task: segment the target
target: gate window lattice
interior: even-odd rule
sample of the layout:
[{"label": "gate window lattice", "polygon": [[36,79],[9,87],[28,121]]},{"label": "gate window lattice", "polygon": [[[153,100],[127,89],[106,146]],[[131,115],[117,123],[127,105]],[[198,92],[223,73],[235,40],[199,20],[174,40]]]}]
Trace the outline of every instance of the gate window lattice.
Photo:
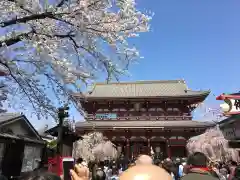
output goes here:
[{"label": "gate window lattice", "polygon": [[25,146],[24,153],[23,161],[22,166],[22,172],[25,172],[32,171],[36,168],[37,168],[39,161],[40,163],[41,157],[41,148],[39,147],[29,146]]}]

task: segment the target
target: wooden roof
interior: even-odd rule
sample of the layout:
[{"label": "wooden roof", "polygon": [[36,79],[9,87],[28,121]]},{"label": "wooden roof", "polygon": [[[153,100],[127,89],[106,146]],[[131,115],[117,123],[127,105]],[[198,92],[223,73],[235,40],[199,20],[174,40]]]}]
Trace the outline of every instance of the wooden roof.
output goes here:
[{"label": "wooden roof", "polygon": [[231,115],[231,116],[224,119],[219,122],[218,123],[220,127],[222,127],[226,125],[231,124],[237,121],[239,121],[240,117],[240,115],[238,114],[236,115]]},{"label": "wooden roof", "polygon": [[16,121],[20,121],[26,123],[27,127],[28,126],[38,139],[38,140],[42,140],[42,139],[38,132],[33,126],[27,118],[26,116],[21,113],[1,113],[0,120],[0,128],[2,128],[4,126]]},{"label": "wooden roof", "polygon": [[207,91],[194,91],[189,89],[186,84],[184,80],[164,80],[160,81],[145,81],[127,82],[123,82],[101,83],[96,83],[92,88],[92,89],[85,94],[81,95],[82,94],[75,94],[75,97],[81,98],[85,97],[89,99],[92,98],[94,99],[99,98],[138,98],[165,97],[178,97],[201,96],[204,98],[208,96],[210,92],[209,90]]},{"label": "wooden roof", "polygon": [[77,122],[76,124],[76,128],[82,129],[87,128],[85,129],[94,128],[134,128],[153,128],[155,129],[160,128],[158,129],[165,128],[172,128],[177,127],[188,128],[192,127],[193,128],[205,128],[214,126],[214,123],[208,122],[195,121],[189,120],[169,121],[145,121],[129,120],[131,121],[124,120],[126,121],[110,120],[97,120],[95,121],[89,121]]},{"label": "wooden roof", "polygon": [[[69,134],[67,135],[74,139],[81,139],[81,137],[76,133],[68,127],[67,126],[63,126],[63,132],[67,134]],[[56,125],[58,126],[55,126],[45,131],[45,133],[49,134],[54,137],[57,137],[58,135],[58,127],[60,126]]]},{"label": "wooden roof", "polygon": [[[32,142],[41,144],[45,144],[45,142],[41,137],[37,131],[32,125],[26,117],[26,116],[20,113],[1,113],[0,120],[0,137],[11,139],[19,139],[23,140],[27,142]],[[22,135],[21,135],[14,131],[10,128],[8,128],[8,124],[9,126],[12,122],[13,123],[17,121],[18,121],[24,124],[18,124],[20,125],[18,126],[25,125],[26,125],[34,136]]]}]

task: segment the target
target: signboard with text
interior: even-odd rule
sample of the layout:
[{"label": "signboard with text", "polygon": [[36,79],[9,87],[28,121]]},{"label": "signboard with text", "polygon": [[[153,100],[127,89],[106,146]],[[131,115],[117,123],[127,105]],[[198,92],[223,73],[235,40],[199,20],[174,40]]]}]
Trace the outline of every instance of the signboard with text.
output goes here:
[{"label": "signboard with text", "polygon": [[240,117],[235,116],[237,117],[233,117],[227,121],[223,123],[219,126],[225,138],[225,139],[230,140],[235,140],[240,139],[240,122],[238,118]]},{"label": "signboard with text", "polygon": [[232,140],[236,138],[235,129],[233,128],[225,128],[224,130],[223,128],[223,132],[222,130],[224,137],[228,140]]},{"label": "signboard with text", "polygon": [[222,110],[224,115],[227,116],[235,115],[240,114],[240,93],[237,93],[233,94],[223,94],[217,97],[216,99],[219,100],[223,100],[224,102],[224,103],[220,105],[220,106]]},{"label": "signboard with text", "polygon": [[109,113],[100,113],[102,114],[97,114],[96,113],[95,118],[102,119],[113,119],[117,118],[117,114]]}]

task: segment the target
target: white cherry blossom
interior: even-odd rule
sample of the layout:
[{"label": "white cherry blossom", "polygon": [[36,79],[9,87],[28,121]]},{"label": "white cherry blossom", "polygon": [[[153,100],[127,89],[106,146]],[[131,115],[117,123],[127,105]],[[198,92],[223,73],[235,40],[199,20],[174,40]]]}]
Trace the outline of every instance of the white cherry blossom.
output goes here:
[{"label": "white cherry blossom", "polygon": [[[138,37],[138,33],[148,31],[151,17],[144,14],[136,9],[134,0],[27,0],[0,0],[0,65],[4,67],[8,73],[4,80],[6,83],[12,98],[8,100],[12,104],[17,105],[21,104],[21,108],[26,108],[30,104],[38,115],[50,115],[55,116],[56,106],[65,102],[75,102],[71,92],[83,92],[83,85],[87,85],[89,80],[96,80],[103,72],[107,77],[107,81],[114,79],[118,80],[119,76],[126,73],[130,63],[138,58],[139,54],[135,47],[131,47],[127,42],[128,38]],[[82,107],[76,106],[80,111]]]}]

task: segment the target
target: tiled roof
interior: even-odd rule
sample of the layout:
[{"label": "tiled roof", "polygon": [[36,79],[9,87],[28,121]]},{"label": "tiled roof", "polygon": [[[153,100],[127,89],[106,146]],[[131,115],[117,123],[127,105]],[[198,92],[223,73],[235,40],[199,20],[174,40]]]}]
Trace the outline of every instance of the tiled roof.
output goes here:
[{"label": "tiled roof", "polygon": [[5,124],[6,123],[11,122],[15,120],[20,120],[25,122],[36,136],[38,138],[42,140],[41,137],[36,130],[29,121],[26,117],[26,116],[21,113],[0,113],[0,126],[4,126]]},{"label": "tiled roof", "polygon": [[0,124],[13,119],[17,118],[22,116],[22,114],[20,113],[0,113]]},{"label": "tiled roof", "polygon": [[31,137],[31,138],[24,136],[20,136],[13,134],[4,133],[0,133],[0,137],[12,139],[20,140],[20,139],[25,141],[27,142],[31,142],[36,143],[45,144],[45,141],[41,139],[42,140],[36,139]]},{"label": "tiled roof", "polygon": [[[209,91],[195,91],[188,89],[187,85],[186,85],[185,81],[181,80],[168,80],[166,81],[144,81],[128,82],[104,83],[96,83],[89,92],[83,95],[87,97],[88,98],[121,98],[148,97],[178,97],[199,96],[205,96],[205,97],[211,92]],[[76,93],[76,97],[82,96]]]},{"label": "tiled roof", "polygon": [[213,123],[209,122],[194,121],[190,120],[172,121],[130,121],[124,120],[120,121],[116,120],[108,120],[110,121],[104,120],[98,120],[94,121],[90,121],[78,122],[76,124],[76,128],[93,128],[91,127],[100,128],[115,128],[119,127],[119,128],[123,127],[136,128],[142,128],[147,127],[158,128],[168,127],[166,128],[172,127],[170,128],[179,127],[200,127],[198,128],[205,127],[210,127],[214,125]]}]

